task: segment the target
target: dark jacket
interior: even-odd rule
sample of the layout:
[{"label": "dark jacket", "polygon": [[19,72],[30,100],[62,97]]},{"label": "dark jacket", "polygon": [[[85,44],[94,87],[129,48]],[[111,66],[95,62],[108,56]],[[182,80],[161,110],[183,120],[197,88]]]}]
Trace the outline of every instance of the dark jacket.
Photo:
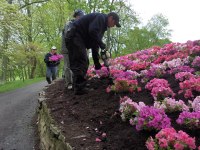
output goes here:
[{"label": "dark jacket", "polygon": [[60,63],[60,61],[49,61],[49,57],[53,56],[52,55],[51,53],[47,53],[45,56],[44,61],[45,62],[47,67],[55,67],[59,65]]},{"label": "dark jacket", "polygon": [[62,43],[61,48],[62,46],[62,52],[63,54],[68,53],[68,51],[66,45],[65,39],[67,32],[67,31],[71,29],[73,25],[74,20],[75,21],[73,18],[72,20],[65,24],[64,28],[62,32]]},{"label": "dark jacket", "polygon": [[104,44],[105,45],[102,41],[102,40],[104,33],[107,29],[107,16],[106,14],[98,13],[93,13],[86,15],[75,21],[73,25],[75,26],[76,33],[77,33],[81,36],[84,41],[86,48],[98,49],[99,47],[102,48]]}]

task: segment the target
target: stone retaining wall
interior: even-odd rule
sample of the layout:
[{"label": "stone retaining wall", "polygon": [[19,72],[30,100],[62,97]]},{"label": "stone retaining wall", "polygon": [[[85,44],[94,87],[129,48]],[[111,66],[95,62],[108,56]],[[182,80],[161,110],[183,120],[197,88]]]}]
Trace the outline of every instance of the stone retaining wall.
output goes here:
[{"label": "stone retaining wall", "polygon": [[55,121],[51,117],[49,109],[47,107],[46,103],[45,92],[43,91],[39,93],[38,103],[39,101],[38,112],[38,127],[40,139],[40,146],[41,150],[72,150],[72,148],[69,144],[65,142],[65,138],[62,134],[58,127],[55,125]]}]

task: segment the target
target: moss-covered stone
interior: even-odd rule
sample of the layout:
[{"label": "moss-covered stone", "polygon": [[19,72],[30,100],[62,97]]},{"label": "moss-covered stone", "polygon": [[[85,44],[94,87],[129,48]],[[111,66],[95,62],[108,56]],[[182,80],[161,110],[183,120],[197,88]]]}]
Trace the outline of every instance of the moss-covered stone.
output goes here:
[{"label": "moss-covered stone", "polygon": [[40,148],[43,150],[72,150],[72,148],[69,144],[65,142],[65,138],[62,134],[59,128],[55,125],[55,121],[52,118],[50,114],[50,112],[46,104],[44,91],[41,92],[43,93],[38,95],[40,96],[38,100],[39,104],[38,111],[38,125],[40,140]]}]

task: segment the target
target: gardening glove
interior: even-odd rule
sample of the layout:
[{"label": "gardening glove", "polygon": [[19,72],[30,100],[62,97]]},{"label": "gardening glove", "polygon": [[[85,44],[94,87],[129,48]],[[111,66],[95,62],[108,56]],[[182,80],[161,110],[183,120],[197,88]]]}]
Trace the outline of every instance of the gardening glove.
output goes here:
[{"label": "gardening glove", "polygon": [[104,64],[105,67],[109,67],[108,59],[110,58],[108,51],[104,49],[102,49],[100,53],[101,59],[103,60]]}]

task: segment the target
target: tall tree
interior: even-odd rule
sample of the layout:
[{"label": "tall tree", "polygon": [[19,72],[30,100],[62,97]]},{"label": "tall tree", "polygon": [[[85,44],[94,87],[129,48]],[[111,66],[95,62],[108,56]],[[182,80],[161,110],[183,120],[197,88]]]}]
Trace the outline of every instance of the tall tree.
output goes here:
[{"label": "tall tree", "polygon": [[0,47],[1,51],[0,52],[1,67],[0,74],[0,80],[4,82],[5,81],[7,80],[8,68],[9,59],[7,55],[5,55],[5,52],[8,50],[9,46],[10,39],[14,38],[12,37],[13,34],[16,29],[19,28],[19,22],[21,15],[16,11],[18,10],[17,6],[12,4],[13,1],[11,0],[1,0],[0,3],[0,16],[1,14],[0,23]]},{"label": "tall tree", "polygon": [[155,34],[155,38],[153,42],[157,42],[155,41],[159,39],[169,38],[171,35],[171,31],[172,30],[168,29],[169,23],[168,19],[164,16],[161,14],[157,14],[153,16],[148,22],[146,26],[147,30],[150,32]]},{"label": "tall tree", "polygon": [[141,49],[147,47],[152,44],[166,43],[169,31],[162,28],[167,29],[167,21],[161,16],[156,16],[145,26],[141,28],[137,27],[140,23],[136,13],[127,2],[127,0],[106,0],[102,1],[94,0],[59,0],[55,1],[49,0],[0,0],[0,50],[0,76],[1,80],[15,79],[16,77],[27,78],[33,78],[36,76],[44,75],[45,64],[43,62],[43,58],[46,52],[49,51],[51,46],[55,45],[59,50],[61,46],[61,33],[66,21],[71,19],[74,10],[81,9],[87,13],[98,12],[108,13],[112,11],[117,12],[120,17],[120,23],[123,27],[109,30],[104,38],[104,42],[106,42],[109,50],[117,56],[125,53],[128,49],[132,50]]},{"label": "tall tree", "polygon": [[161,46],[164,44],[172,42],[169,39],[171,34],[171,30],[169,29],[168,28],[169,23],[167,19],[161,14],[157,14],[151,18],[145,26],[141,27],[134,27],[133,29],[129,29],[127,36],[127,37],[124,36],[122,40],[124,42],[125,46],[124,51],[121,53],[124,54],[131,53],[135,51],[145,49],[154,46],[154,45]]}]

